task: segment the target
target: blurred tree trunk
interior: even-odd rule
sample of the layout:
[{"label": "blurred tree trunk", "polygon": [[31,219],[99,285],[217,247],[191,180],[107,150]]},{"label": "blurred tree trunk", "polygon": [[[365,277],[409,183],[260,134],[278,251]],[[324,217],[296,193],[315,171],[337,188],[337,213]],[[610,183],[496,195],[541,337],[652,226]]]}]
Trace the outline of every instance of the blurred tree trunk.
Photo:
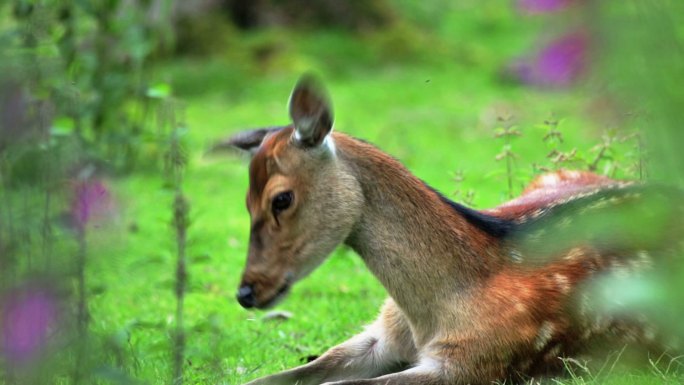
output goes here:
[{"label": "blurred tree trunk", "polygon": [[330,0],[309,1],[305,0],[223,0],[222,5],[229,15],[234,24],[240,28],[245,29],[276,25],[316,26],[337,27],[357,31],[372,29],[386,25],[392,22],[396,15],[392,5],[386,0],[350,0],[346,1]]}]

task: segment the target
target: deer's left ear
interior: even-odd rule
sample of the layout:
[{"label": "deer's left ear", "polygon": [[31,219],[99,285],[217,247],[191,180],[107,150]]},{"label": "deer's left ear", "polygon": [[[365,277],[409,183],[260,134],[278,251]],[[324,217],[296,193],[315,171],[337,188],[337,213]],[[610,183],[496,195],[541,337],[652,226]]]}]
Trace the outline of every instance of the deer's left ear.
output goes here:
[{"label": "deer's left ear", "polygon": [[268,134],[275,132],[283,128],[284,127],[273,127],[271,128],[264,128],[245,131],[240,132],[211,146],[209,152],[220,152],[227,149],[240,150],[245,151],[253,155],[257,151],[263,140]]},{"label": "deer's left ear", "polygon": [[331,132],[333,123],[333,115],[329,97],[323,86],[312,75],[304,75],[297,83],[291,95],[289,107],[290,115],[295,127],[294,139],[296,143],[306,147],[313,147],[321,145],[327,135]]}]

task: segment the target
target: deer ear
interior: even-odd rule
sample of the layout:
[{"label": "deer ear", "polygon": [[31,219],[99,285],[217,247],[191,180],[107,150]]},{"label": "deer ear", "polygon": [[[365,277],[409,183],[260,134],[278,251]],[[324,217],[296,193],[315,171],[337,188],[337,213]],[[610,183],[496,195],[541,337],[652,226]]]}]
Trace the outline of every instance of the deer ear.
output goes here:
[{"label": "deer ear", "polygon": [[269,134],[278,131],[284,127],[274,127],[272,128],[263,128],[244,131],[238,133],[226,139],[224,139],[212,145],[208,151],[210,153],[221,152],[225,150],[238,150],[245,151],[253,155],[257,151],[265,137]]},{"label": "deer ear", "polygon": [[295,142],[306,147],[313,147],[321,145],[327,135],[331,132],[333,123],[333,115],[331,106],[328,95],[325,89],[317,79],[310,75],[303,75],[295,86],[291,95],[289,105],[290,115],[295,127],[294,138]]}]

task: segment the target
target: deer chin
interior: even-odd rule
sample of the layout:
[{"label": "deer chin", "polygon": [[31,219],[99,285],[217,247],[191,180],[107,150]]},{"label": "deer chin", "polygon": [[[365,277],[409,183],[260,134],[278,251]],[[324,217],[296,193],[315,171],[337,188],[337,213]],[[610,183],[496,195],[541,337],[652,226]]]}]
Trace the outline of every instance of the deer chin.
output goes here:
[{"label": "deer chin", "polygon": [[262,310],[269,309],[275,306],[285,298],[289,293],[293,283],[294,283],[294,275],[289,271],[285,276],[283,284],[269,297],[255,305],[256,308]]},{"label": "deer chin", "polygon": [[273,307],[283,300],[289,293],[291,286],[289,282],[285,282],[271,297],[264,301],[255,305],[256,308],[262,310],[269,309]]}]

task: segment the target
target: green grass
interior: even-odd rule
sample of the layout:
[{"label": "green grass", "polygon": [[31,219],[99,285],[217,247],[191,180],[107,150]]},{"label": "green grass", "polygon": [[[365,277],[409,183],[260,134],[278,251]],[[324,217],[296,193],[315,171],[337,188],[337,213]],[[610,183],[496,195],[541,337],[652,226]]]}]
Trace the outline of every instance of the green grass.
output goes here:
[{"label": "green grass", "polygon": [[[402,161],[410,170],[449,197],[455,189],[476,191],[474,201],[478,208],[491,207],[507,199],[505,164],[494,160],[504,144],[493,136],[497,117],[512,113],[524,136],[513,141],[513,149],[517,154],[514,185],[517,192],[533,177],[532,163],[548,164],[543,122],[552,115],[560,119],[565,139],[562,149],[578,148],[581,157],[592,158],[591,147],[598,142],[601,127],[583,114],[592,100],[581,89],[562,92],[537,91],[501,81],[499,71],[510,56],[523,51],[535,29],[523,23],[507,8],[465,6],[448,14],[442,25],[429,25],[434,10],[416,9],[415,22],[425,27],[425,33],[406,27],[356,38],[337,32],[270,31],[244,37],[210,60],[180,60],[157,68],[152,77],[170,82],[186,106],[187,142],[190,159],[183,186],[192,206],[188,245],[189,281],[186,304],[187,349],[185,370],[187,384],[238,384],[300,364],[305,357],[318,354],[355,334],[376,316],[386,293],[353,252],[341,246],[320,269],[298,284],[278,309],[294,313],[287,321],[263,321],[263,312],[243,310],[234,298],[247,250],[249,219],[243,203],[248,181],[247,159],[234,156],[204,156],[204,151],[211,142],[244,129],[288,123],[286,103],[292,86],[301,72],[313,69],[322,75],[332,96],[336,115],[335,129],[368,140]],[[165,188],[161,175],[147,171],[111,182],[120,214],[111,224],[90,234],[91,248],[87,273],[92,317],[91,331],[124,353],[120,365],[127,374],[148,384],[170,383],[171,334],[174,324],[175,242],[171,225],[173,192]],[[662,384],[662,378],[649,373],[620,375],[606,384]],[[277,47],[276,54],[266,62],[253,61],[249,50],[266,45]],[[604,381],[581,372],[579,377],[558,382],[564,384],[596,384]],[[615,152],[623,164],[630,163],[628,142]],[[465,180],[457,185],[452,174],[462,170]]]}]

